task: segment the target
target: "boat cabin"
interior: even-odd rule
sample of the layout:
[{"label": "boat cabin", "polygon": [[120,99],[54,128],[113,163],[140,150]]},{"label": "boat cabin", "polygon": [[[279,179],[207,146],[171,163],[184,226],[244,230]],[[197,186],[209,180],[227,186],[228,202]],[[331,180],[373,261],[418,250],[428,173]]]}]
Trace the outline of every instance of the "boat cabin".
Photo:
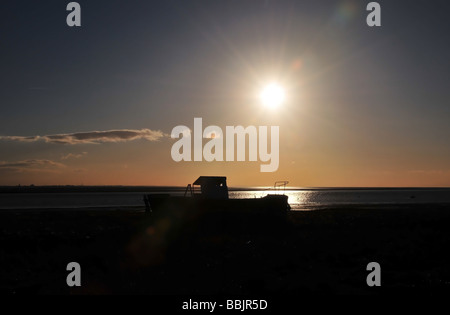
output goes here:
[{"label": "boat cabin", "polygon": [[202,198],[211,199],[228,199],[228,189],[226,181],[226,177],[212,176],[200,176],[193,184],[193,186],[200,185],[201,194]]}]

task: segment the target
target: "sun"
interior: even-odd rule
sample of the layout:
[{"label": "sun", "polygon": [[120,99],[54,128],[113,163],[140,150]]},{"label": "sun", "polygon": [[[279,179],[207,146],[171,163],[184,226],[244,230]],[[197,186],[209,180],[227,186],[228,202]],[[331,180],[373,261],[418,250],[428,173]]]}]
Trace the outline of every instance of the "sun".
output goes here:
[{"label": "sun", "polygon": [[284,102],[285,98],[285,92],[283,88],[279,85],[276,83],[272,83],[264,87],[260,94],[260,98],[263,104],[267,107],[273,109],[277,108]]}]

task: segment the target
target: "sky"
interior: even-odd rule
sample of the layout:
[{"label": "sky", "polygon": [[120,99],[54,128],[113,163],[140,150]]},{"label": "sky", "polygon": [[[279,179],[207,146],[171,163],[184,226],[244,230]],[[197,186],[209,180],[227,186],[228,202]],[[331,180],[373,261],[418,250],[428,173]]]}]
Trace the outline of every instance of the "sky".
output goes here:
[{"label": "sky", "polygon": [[[323,1],[224,0],[142,1],[78,1],[81,7],[81,27],[69,27],[66,23],[68,1],[1,1],[0,9],[0,185],[187,185],[201,175],[227,175],[229,186],[268,186],[277,180],[288,180],[292,187],[450,187],[450,78],[449,3],[444,1],[377,1],[381,6],[381,27],[369,27],[366,23],[368,1],[355,0]],[[279,168],[276,172],[260,173],[260,162],[175,162],[171,156],[171,149],[176,140],[170,138],[171,130],[180,124],[192,128],[196,117],[203,118],[203,126],[279,126]],[[285,91],[285,101],[276,110],[262,106],[259,98],[262,88],[271,82],[277,82]]]}]

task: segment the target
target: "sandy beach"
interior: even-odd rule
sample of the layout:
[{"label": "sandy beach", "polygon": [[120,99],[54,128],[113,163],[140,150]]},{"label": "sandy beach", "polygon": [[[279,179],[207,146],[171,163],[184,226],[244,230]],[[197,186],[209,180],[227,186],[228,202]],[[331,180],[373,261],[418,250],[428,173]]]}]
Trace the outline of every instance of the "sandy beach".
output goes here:
[{"label": "sandy beach", "polygon": [[[198,220],[186,222],[167,219],[155,219],[145,213],[143,208],[65,210],[13,210],[0,212],[0,237],[1,293],[18,294],[203,294],[251,294],[346,293],[369,294],[387,293],[398,294],[416,292],[434,294],[450,291],[450,257],[448,250],[450,243],[450,205],[446,204],[433,205],[383,206],[341,206],[314,211],[290,212],[286,224],[263,224],[256,222],[237,222],[235,226],[219,226]],[[382,268],[382,287],[371,288],[366,285],[367,263],[377,261]],[[67,264],[73,261],[80,263],[82,274],[82,287],[70,288],[66,285]]]}]

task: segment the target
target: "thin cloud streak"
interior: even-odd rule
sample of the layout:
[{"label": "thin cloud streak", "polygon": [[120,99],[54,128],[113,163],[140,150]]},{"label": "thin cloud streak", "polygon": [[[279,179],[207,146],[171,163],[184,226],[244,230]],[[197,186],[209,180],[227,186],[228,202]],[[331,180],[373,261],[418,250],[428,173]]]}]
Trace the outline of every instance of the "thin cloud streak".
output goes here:
[{"label": "thin cloud streak", "polygon": [[83,157],[87,155],[88,154],[87,152],[83,152],[79,154],[70,153],[61,157],[61,160],[74,159],[78,159]]},{"label": "thin cloud streak", "polygon": [[35,169],[33,168],[42,169],[49,169],[62,168],[66,167],[66,165],[50,160],[32,159],[27,160],[10,162],[4,161],[0,161],[0,169],[13,169],[17,170],[24,169]]},{"label": "thin cloud streak", "polygon": [[124,129],[120,130],[96,131],[65,134],[60,134],[40,136],[0,136],[0,140],[24,142],[30,142],[45,141],[46,143],[63,144],[68,144],[72,145],[79,144],[95,144],[111,142],[122,142],[131,141],[139,139],[144,139],[150,141],[157,141],[166,136],[162,131],[158,130],[143,129],[137,130]]}]

